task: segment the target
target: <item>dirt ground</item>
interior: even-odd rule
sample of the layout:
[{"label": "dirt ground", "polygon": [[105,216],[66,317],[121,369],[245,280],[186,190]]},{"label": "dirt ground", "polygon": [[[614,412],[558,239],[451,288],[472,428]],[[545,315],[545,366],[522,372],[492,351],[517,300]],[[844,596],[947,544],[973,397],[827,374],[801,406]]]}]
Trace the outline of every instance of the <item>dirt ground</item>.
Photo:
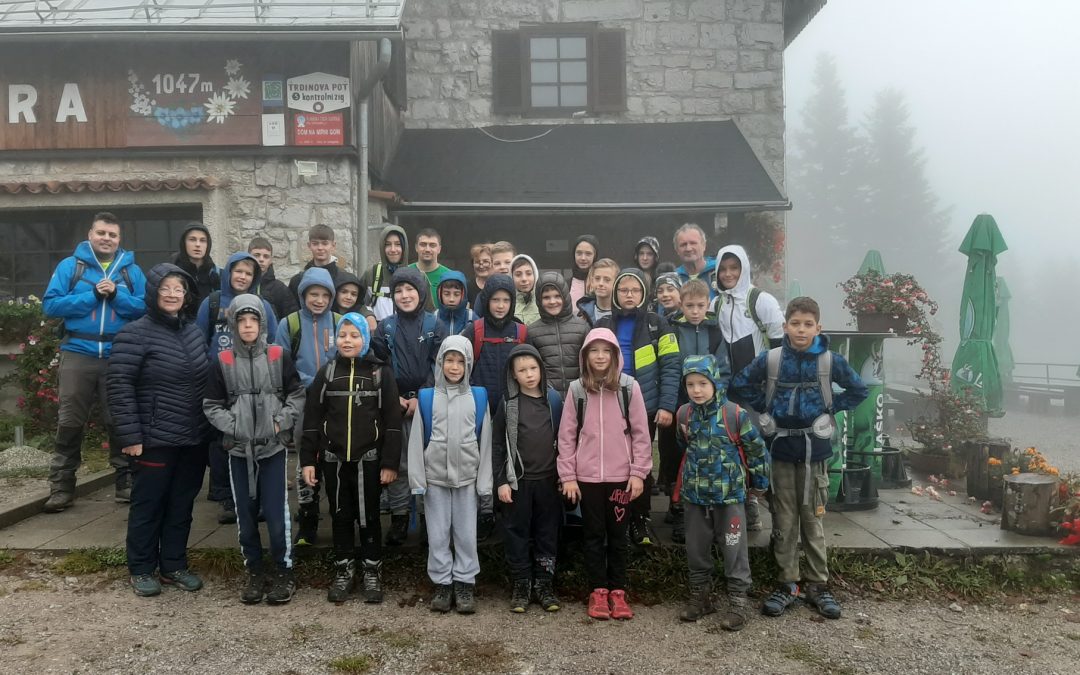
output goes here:
[{"label": "dirt ground", "polygon": [[202,592],[191,594],[168,588],[156,599],[135,598],[117,571],[78,577],[59,577],[39,566],[14,566],[0,573],[0,673],[390,673],[413,672],[474,673],[606,673],[629,672],[770,673],[1075,673],[1080,646],[1080,596],[1037,601],[1009,597],[991,606],[966,605],[949,608],[950,601],[883,602],[868,598],[844,598],[844,619],[826,622],[801,606],[780,619],[757,617],[739,635],[719,631],[714,616],[693,625],[679,624],[677,603],[635,608],[639,615],[631,622],[598,622],[586,618],[583,605],[569,602],[560,613],[545,614],[534,605],[524,617],[505,610],[506,592],[484,588],[476,616],[434,615],[416,594],[393,591],[382,606],[365,605],[355,600],[340,606],[328,604],[321,589],[302,588],[292,603],[280,607],[240,605],[237,581],[209,581]]}]

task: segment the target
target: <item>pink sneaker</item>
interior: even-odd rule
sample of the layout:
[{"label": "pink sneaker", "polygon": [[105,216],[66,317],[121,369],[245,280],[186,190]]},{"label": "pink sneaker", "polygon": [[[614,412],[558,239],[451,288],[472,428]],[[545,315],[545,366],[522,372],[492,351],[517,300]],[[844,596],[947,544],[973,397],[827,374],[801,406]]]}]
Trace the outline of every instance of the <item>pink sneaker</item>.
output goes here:
[{"label": "pink sneaker", "polygon": [[611,614],[609,607],[609,593],[608,589],[598,588],[591,593],[589,600],[587,612],[589,617],[600,620],[606,620],[610,618]]},{"label": "pink sneaker", "polygon": [[634,614],[627,602],[624,590],[615,590],[610,592],[609,596],[610,606],[610,616],[614,619],[628,620],[633,618]]}]

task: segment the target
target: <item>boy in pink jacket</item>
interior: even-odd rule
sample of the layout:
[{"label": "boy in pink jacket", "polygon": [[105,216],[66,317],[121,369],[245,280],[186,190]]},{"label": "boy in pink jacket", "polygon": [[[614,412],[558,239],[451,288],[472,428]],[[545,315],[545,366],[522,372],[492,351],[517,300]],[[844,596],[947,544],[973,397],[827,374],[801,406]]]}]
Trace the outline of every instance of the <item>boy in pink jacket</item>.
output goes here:
[{"label": "boy in pink jacket", "polygon": [[593,590],[589,598],[588,615],[596,619],[632,619],[633,613],[626,600],[627,527],[630,515],[629,503],[643,493],[645,477],[652,471],[651,441],[645,404],[637,382],[622,372],[622,355],[617,338],[609,329],[599,328],[588,332],[580,356],[582,377],[571,383],[563,410],[558,438],[559,452],[557,468],[564,496],[574,503],[580,500],[584,534],[585,565]]}]

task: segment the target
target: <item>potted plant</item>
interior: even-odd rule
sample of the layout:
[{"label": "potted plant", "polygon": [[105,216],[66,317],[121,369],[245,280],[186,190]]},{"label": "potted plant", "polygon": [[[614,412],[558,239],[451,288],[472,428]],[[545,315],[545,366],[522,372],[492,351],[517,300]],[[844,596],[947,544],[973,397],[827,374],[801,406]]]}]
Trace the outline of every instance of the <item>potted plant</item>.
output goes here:
[{"label": "potted plant", "polygon": [[929,393],[921,392],[922,399],[930,406],[927,413],[907,422],[907,426],[913,441],[920,444],[922,448],[908,448],[907,457],[913,470],[933,474],[943,474],[951,478],[959,478],[965,476],[966,466],[962,450],[967,442],[986,440],[986,434],[983,424],[981,408],[977,399],[966,390],[956,393],[949,388],[947,378],[942,381],[932,383]]},{"label": "potted plant", "polygon": [[860,332],[877,333],[893,333],[898,335],[919,336],[930,330],[929,317],[937,313],[938,307],[912,275],[898,273],[886,275],[874,270],[868,270],[855,275],[838,285],[845,295],[843,305],[853,313],[857,328]]},{"label": "potted plant", "polygon": [[1003,480],[1005,476],[1023,473],[1035,473],[1054,476],[1059,476],[1059,470],[1051,465],[1045,457],[1034,447],[1029,447],[1025,449],[1013,448],[1004,453],[1001,457],[991,456],[986,459],[989,479],[989,495],[985,497],[973,495],[981,499],[988,499],[996,507],[1001,508],[1003,496]]}]

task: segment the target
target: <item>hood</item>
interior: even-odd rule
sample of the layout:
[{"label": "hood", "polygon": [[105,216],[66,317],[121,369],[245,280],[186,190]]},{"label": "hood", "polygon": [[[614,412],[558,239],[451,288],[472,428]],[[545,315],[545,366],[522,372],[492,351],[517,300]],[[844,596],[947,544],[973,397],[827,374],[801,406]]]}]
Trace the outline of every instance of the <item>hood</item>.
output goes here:
[{"label": "hood", "polygon": [[[542,319],[561,319],[571,315],[574,308],[570,297],[569,286],[561,274],[554,271],[543,272],[535,288],[536,302]],[[559,291],[563,300],[563,307],[559,314],[555,316],[550,315],[543,307],[541,299],[543,295],[544,288],[553,287]]]},{"label": "hood", "polygon": [[[712,354],[708,355],[696,355],[688,356],[683,364],[682,374],[683,382],[688,375],[693,374],[699,374],[704,376],[711,381],[717,393],[721,395],[719,401],[723,401],[726,390],[726,383],[720,375],[716,359]],[[718,400],[714,396],[713,403]]]},{"label": "hood", "polygon": [[211,255],[212,249],[212,237],[209,230],[205,224],[198,222],[191,222],[185,228],[181,234],[179,240],[178,251],[174,258],[177,261],[190,264],[190,260],[186,252],[185,241],[187,234],[193,231],[201,231],[206,235],[207,241],[207,248],[205,256],[205,261],[212,265]]},{"label": "hood", "polygon": [[[516,254],[511,261],[511,279],[512,277],[512,272],[514,268],[514,263],[520,260],[525,260],[531,267],[533,271],[534,281],[534,287],[530,294],[534,293],[536,289],[536,283],[539,283],[540,274],[539,270],[533,259],[529,256],[524,254]],[[517,292],[515,285],[515,292]]]},{"label": "hood", "polygon": [[547,391],[548,383],[546,371],[543,360],[538,350],[530,344],[525,343],[517,345],[511,350],[504,366],[504,377],[507,389],[507,398],[515,398],[520,392],[520,388],[513,376],[512,364],[515,357],[527,354],[534,357],[540,366],[541,379],[540,384],[540,389],[542,393]]},{"label": "hood", "polygon": [[[76,246],[73,254],[75,258],[85,263],[89,266],[95,268],[100,264],[98,261],[90,243],[88,240],[83,240]],[[116,271],[132,262],[127,255],[127,251],[121,247],[118,246],[114,254],[113,263],[110,267],[108,277],[114,280],[120,279]]]},{"label": "hood", "polygon": [[570,268],[572,271],[572,277],[576,279],[583,280],[587,277],[588,270],[581,270],[577,267],[575,259],[575,252],[579,244],[583,242],[589,243],[594,248],[594,262],[600,259],[599,243],[597,238],[592,235],[586,234],[578,237],[574,243],[570,250]]},{"label": "hood", "polygon": [[187,272],[172,263],[159,263],[150,269],[146,276],[145,295],[147,299],[146,306],[148,313],[159,317],[173,318],[161,313],[156,300],[158,296],[158,290],[162,282],[167,276],[176,275],[183,278],[188,292],[185,297],[185,303],[181,310],[181,316],[187,311],[191,310],[196,297],[193,291],[196,287],[195,279]]},{"label": "hood", "polygon": [[262,276],[261,270],[255,258],[248,253],[244,252],[238,252],[230,255],[220,275],[220,285],[222,296],[231,302],[234,292],[231,287],[230,282],[232,267],[238,262],[242,260],[250,260],[255,265],[253,280],[251,285],[247,291],[257,294]]},{"label": "hood", "polygon": [[[642,307],[646,306],[648,299],[647,297],[648,287],[645,281],[644,274],[639,268],[629,267],[623,269],[615,279],[613,291],[613,307],[621,311],[621,313],[632,313]],[[634,279],[641,285],[642,291],[642,303],[636,307],[632,307],[624,308],[620,303],[620,296],[617,290],[621,280],[628,278]]]},{"label": "hood", "polygon": [[[473,354],[471,342],[465,337],[458,335],[446,337],[442,342],[436,359],[435,374],[435,388],[444,390],[451,386],[469,386],[473,364]],[[449,385],[446,381],[443,372],[443,362],[448,351],[458,352],[464,355],[466,367],[462,382],[457,385]]]},{"label": "hood", "polygon": [[659,264],[660,250],[660,245],[658,239],[652,236],[645,236],[638,240],[634,248],[634,254],[633,258],[636,263],[637,257],[637,253],[643,245],[648,246],[653,252],[655,259],[653,269]]},{"label": "hood", "polygon": [[464,274],[457,270],[449,270],[443,277],[438,286],[437,291],[440,290],[442,285],[449,281],[455,281],[461,284],[464,293],[467,297],[468,290],[468,286],[466,278]]},{"label": "hood", "polygon": [[[237,330],[237,318],[241,311],[253,312],[259,317],[260,327],[259,336],[254,344],[255,349],[266,349],[267,327],[267,319],[262,298],[253,294],[245,293],[236,296],[229,305],[226,314],[227,322],[231,332],[236,336]],[[234,348],[244,346],[237,336],[233,343]]]},{"label": "hood", "polygon": [[586,336],[579,354],[579,366],[583,374],[586,368],[586,354],[590,345],[595,342],[602,341],[608,343],[614,351],[618,371],[622,372],[624,363],[619,343],[617,338],[611,330],[606,328],[593,328]]},{"label": "hood", "polygon": [[484,287],[477,299],[477,304],[482,311],[477,311],[478,315],[485,317],[493,323],[497,323],[488,313],[488,307],[491,296],[500,289],[508,292],[510,296],[510,309],[503,321],[512,321],[516,308],[516,290],[510,276],[503,274],[492,274],[485,283]]},{"label": "hood", "polygon": [[389,266],[392,264],[386,259],[385,252],[385,242],[388,235],[393,234],[398,234],[402,242],[402,261],[396,265],[402,267],[409,265],[409,247],[407,234],[403,228],[393,224],[388,224],[380,231],[379,245],[380,259],[384,265]]},{"label": "hood", "polygon": [[362,306],[367,296],[368,290],[366,285],[363,280],[352,273],[344,270],[339,270],[335,281],[334,304],[335,311],[340,311],[337,307],[336,303],[341,287],[347,284],[355,284],[359,290],[358,299],[355,307]]},{"label": "hood", "polygon": [[304,300],[304,296],[307,289],[313,286],[319,286],[328,289],[331,295],[330,302],[330,307],[333,307],[335,295],[335,289],[333,280],[330,274],[325,268],[319,267],[311,267],[304,272],[298,287],[297,292],[301,311],[307,312],[306,304]]},{"label": "hood", "polygon": [[335,335],[340,332],[343,325],[347,323],[354,325],[359,331],[362,337],[363,343],[360,353],[357,358],[363,358],[369,353],[371,340],[369,327],[365,318],[357,312],[348,312],[340,319],[335,327]]},{"label": "hood", "polygon": [[[417,289],[419,297],[418,307],[412,314],[423,312],[428,303],[430,295],[430,287],[425,274],[418,269],[413,267],[399,267],[394,272],[391,278],[391,298],[397,286],[404,283],[412,286]],[[395,312],[398,311],[395,304]]]},{"label": "hood", "polygon": [[820,333],[815,338],[810,347],[804,352],[797,352],[792,346],[789,337],[785,334],[783,338],[783,346],[797,354],[802,353],[817,355],[829,350],[831,341],[829,336],[825,333]]},{"label": "hood", "polygon": [[[744,299],[748,297],[751,281],[751,270],[749,258],[744,248],[739,245],[728,245],[719,250],[716,257],[716,268],[713,281],[717,290],[738,299]],[[721,259],[727,254],[735,255],[739,259],[741,266],[741,275],[734,288],[729,290],[722,290],[718,277]]]}]

